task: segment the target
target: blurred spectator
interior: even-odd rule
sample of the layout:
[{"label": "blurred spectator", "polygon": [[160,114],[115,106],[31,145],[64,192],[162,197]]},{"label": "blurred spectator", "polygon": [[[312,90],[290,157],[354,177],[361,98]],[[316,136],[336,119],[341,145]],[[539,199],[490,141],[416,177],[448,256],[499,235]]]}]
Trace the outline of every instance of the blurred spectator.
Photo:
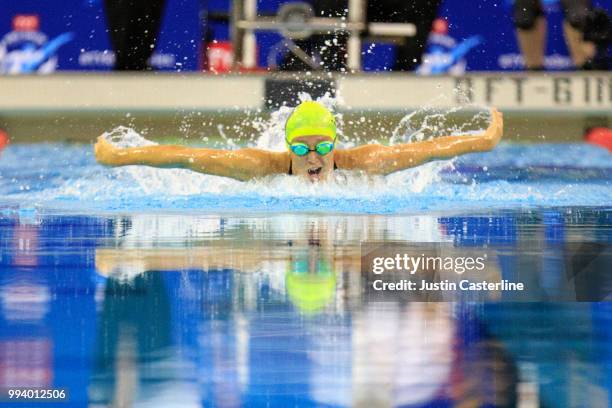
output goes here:
[{"label": "blurred spectator", "polygon": [[[540,0],[514,0],[514,20],[517,31],[519,46],[524,57],[526,69],[531,70],[544,70],[544,57],[547,31],[546,20]],[[594,43],[590,41],[585,41],[585,31],[588,27],[587,22],[592,12],[592,5],[591,0],[560,0],[564,16],[563,28],[566,41],[570,54],[575,66],[580,69],[593,69],[593,59],[596,54],[596,48]]]},{"label": "blurred spectator", "polygon": [[149,65],[149,60],[154,50],[160,27],[165,0],[105,0],[105,9],[112,47],[115,53],[115,70],[139,71],[152,69]]},{"label": "blurred spectator", "polygon": [[589,14],[586,21],[584,35],[585,41],[589,41],[594,43],[596,47],[596,51],[595,55],[592,59],[590,68],[600,70],[609,70],[612,68],[611,59],[609,51],[609,47],[612,42],[612,20],[605,9],[595,8]]}]

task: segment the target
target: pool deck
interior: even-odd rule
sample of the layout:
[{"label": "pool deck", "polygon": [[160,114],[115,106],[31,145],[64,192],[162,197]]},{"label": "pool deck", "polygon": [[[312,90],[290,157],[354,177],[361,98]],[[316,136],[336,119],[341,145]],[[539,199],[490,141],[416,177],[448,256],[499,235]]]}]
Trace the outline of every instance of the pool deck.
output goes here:
[{"label": "pool deck", "polygon": [[[377,139],[382,129],[392,129],[405,114],[424,106],[446,109],[468,103],[477,106],[496,106],[506,114],[506,139],[521,141],[576,141],[581,139],[585,128],[596,126],[609,126],[612,122],[612,75],[608,72],[578,73],[546,73],[536,74],[491,72],[471,74],[459,77],[446,76],[424,77],[401,73],[315,76],[304,73],[211,75],[203,74],[120,74],[116,73],[60,74],[45,76],[0,76],[0,87],[3,97],[0,101],[0,127],[6,131],[14,142],[59,141],[92,142],[97,135],[120,124],[146,130],[151,139],[196,141],[204,135],[210,138],[218,137],[220,125],[228,137],[240,139],[245,131],[231,126],[257,117],[267,119],[270,109],[295,97],[299,91],[308,91],[315,96],[329,89],[339,94],[338,109],[345,114],[345,134],[366,133]],[[367,124],[356,121],[361,115],[369,119]]]}]

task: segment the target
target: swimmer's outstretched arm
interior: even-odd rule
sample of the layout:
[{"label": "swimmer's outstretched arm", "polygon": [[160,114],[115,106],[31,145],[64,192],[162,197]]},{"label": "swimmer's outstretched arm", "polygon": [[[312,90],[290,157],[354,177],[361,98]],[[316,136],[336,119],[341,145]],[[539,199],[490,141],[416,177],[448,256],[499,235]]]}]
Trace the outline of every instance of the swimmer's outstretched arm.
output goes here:
[{"label": "swimmer's outstretched arm", "polygon": [[110,166],[143,165],[164,168],[184,168],[207,174],[222,176],[242,180],[247,180],[274,174],[287,174],[290,166],[289,152],[274,152],[251,148],[247,148],[235,150],[225,150],[202,148],[195,148],[173,145],[160,145],[125,148],[117,148],[107,141],[104,137],[100,135],[94,147],[96,160],[102,164]]},{"label": "swimmer's outstretched arm", "polygon": [[373,145],[367,145],[345,150],[337,150],[335,158],[338,168],[353,170],[362,170],[372,174],[388,174],[416,166],[431,160],[451,158],[466,153],[489,151],[497,145],[503,134],[503,115],[494,108],[491,110],[492,122],[484,133],[477,135],[453,136],[441,137],[422,142],[402,144],[393,146]]}]

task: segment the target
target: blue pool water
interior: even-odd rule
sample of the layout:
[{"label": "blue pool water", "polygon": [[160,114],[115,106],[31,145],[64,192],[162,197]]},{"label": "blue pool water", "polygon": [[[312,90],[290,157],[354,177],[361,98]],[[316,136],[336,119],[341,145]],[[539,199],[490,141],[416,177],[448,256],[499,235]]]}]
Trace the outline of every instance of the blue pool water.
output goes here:
[{"label": "blue pool water", "polygon": [[584,144],[551,144],[523,145],[503,144],[492,152],[467,155],[453,161],[434,162],[382,178],[369,179],[358,175],[339,173],[333,182],[316,186],[289,176],[281,176],[245,183],[219,177],[197,174],[187,170],[157,169],[134,166],[119,168],[105,168],[95,163],[91,146],[78,146],[57,144],[12,145],[0,155],[0,203],[30,207],[42,206],[74,211],[139,211],[162,210],[277,212],[406,213],[417,211],[441,211],[463,209],[536,207],[541,206],[609,206],[612,202],[612,155],[604,149]]},{"label": "blue pool water", "polygon": [[[91,146],[43,144],[9,146],[0,156],[0,390],[9,387],[65,388],[70,402],[42,406],[229,407],[243,406],[290,407],[454,407],[603,407],[612,406],[612,236],[612,155],[603,149],[581,144],[502,145],[491,153],[467,155],[454,161],[433,163],[377,180],[344,173],[328,184],[314,186],[286,176],[246,183],[184,171],[132,167],[109,169],[94,163]],[[462,251],[487,251],[491,278],[525,281],[535,288],[525,300],[502,294],[477,301],[428,303],[411,301],[392,293],[382,296],[371,291],[371,277],[360,269],[361,243],[369,241],[381,243],[441,243]]]},{"label": "blue pool water", "polygon": [[[71,403],[44,406],[223,407],[231,406],[326,407],[362,406],[473,407],[607,407],[612,401],[612,308],[610,303],[612,252],[612,211],[595,208],[565,208],[561,209],[488,211],[480,215],[458,212],[453,215],[294,215],[196,215],[169,213],[90,215],[64,215],[49,211],[4,211],[0,219],[0,388],[15,386],[67,388]],[[493,273],[507,279],[537,281],[541,289],[538,302],[506,302],[503,297],[481,302],[443,303],[408,302],[391,293],[383,297],[374,295],[358,265],[361,241],[447,242],[460,249],[485,248],[496,257]],[[580,284],[569,274],[584,253],[594,254],[589,269],[600,277],[581,280],[607,290],[596,302],[554,301],[562,293],[578,294]]]}]

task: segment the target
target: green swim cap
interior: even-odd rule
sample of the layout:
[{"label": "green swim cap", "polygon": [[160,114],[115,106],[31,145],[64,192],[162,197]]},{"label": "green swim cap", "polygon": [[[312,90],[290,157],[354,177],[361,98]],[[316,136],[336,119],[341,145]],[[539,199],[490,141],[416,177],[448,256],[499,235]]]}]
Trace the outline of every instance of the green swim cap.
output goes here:
[{"label": "green swim cap", "polygon": [[335,140],[336,138],[336,125],[334,115],[324,106],[318,102],[310,101],[305,101],[295,108],[287,120],[285,127],[286,143],[291,144],[294,139],[301,136],[307,136],[316,135],[327,136]]}]

